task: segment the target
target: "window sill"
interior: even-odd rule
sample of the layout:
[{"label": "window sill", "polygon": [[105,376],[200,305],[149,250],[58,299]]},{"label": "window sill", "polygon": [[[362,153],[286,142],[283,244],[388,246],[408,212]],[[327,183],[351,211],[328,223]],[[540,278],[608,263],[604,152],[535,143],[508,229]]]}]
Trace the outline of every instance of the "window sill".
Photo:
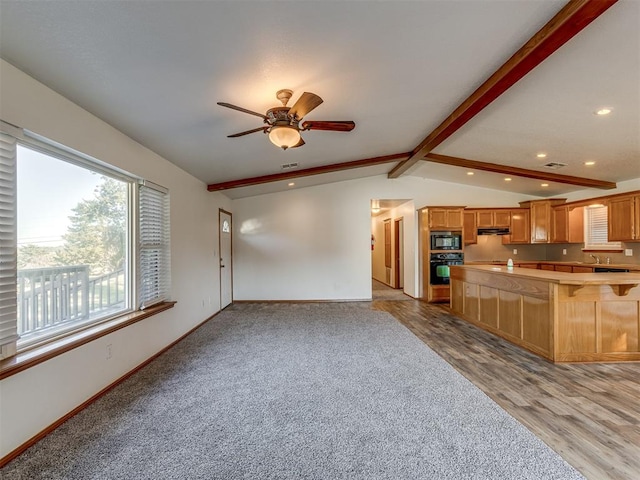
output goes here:
[{"label": "window sill", "polygon": [[10,358],[0,361],[0,380],[37,365],[57,356],[81,346],[154,315],[172,308],[176,302],[163,302],[141,311],[131,312],[109,321],[67,336],[38,347],[22,352]]}]

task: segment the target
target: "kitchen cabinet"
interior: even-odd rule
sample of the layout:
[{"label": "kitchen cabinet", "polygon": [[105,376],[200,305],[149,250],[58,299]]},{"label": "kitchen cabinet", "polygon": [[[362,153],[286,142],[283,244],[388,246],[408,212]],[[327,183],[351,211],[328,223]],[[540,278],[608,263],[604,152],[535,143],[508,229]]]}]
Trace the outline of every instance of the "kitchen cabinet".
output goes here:
[{"label": "kitchen cabinet", "polygon": [[552,208],[552,243],[569,243],[569,208],[565,206],[561,206]]},{"label": "kitchen cabinet", "polygon": [[[464,236],[464,229],[463,206],[429,206],[419,209],[419,227],[421,242],[421,256],[422,260],[421,270],[422,298],[429,302],[449,302],[450,288],[448,282],[441,282],[437,277],[432,277],[434,261],[431,241],[433,236],[438,237],[443,236],[437,232],[448,231],[455,232],[454,236]],[[438,250],[436,255],[458,255],[460,264],[462,260],[462,246],[458,237],[457,243],[459,250]],[[453,260],[448,257],[442,260]],[[470,229],[475,233],[475,228]]]},{"label": "kitchen cabinet", "polygon": [[550,243],[552,239],[552,208],[558,205],[565,203],[567,199],[554,199],[519,202],[522,207],[529,207],[530,211],[530,221],[531,243]]},{"label": "kitchen cabinet", "polygon": [[613,197],[608,200],[608,241],[633,241],[640,240],[640,194],[634,194],[632,195],[626,195],[618,197]]},{"label": "kitchen cabinet", "polygon": [[568,243],[584,243],[584,207],[576,207],[572,209],[569,209],[568,232]]},{"label": "kitchen cabinet", "polygon": [[510,228],[511,234],[507,236],[503,236],[503,244],[529,244],[531,240],[530,233],[530,214],[529,209],[524,208],[518,209],[510,210],[510,218],[511,224]]},{"label": "kitchen cabinet", "polygon": [[477,210],[476,215],[477,223],[477,227],[483,228],[502,227],[510,227],[511,223],[511,214],[509,209],[491,209],[483,210]]},{"label": "kitchen cabinet", "polygon": [[429,228],[433,230],[440,229],[455,229],[462,230],[463,226],[463,207],[429,207],[428,212],[429,224]]},{"label": "kitchen cabinet", "polygon": [[554,268],[555,271],[570,273],[574,272],[573,271],[573,267],[570,265],[555,265]]},{"label": "kitchen cabinet", "polygon": [[592,267],[580,266],[572,266],[572,273],[593,273],[593,269]]},{"label": "kitchen cabinet", "polygon": [[463,213],[463,242],[465,245],[477,243],[477,231],[476,210],[465,210]]},{"label": "kitchen cabinet", "polygon": [[558,206],[553,208],[552,213],[553,228],[552,231],[552,243],[584,243],[584,207]]}]

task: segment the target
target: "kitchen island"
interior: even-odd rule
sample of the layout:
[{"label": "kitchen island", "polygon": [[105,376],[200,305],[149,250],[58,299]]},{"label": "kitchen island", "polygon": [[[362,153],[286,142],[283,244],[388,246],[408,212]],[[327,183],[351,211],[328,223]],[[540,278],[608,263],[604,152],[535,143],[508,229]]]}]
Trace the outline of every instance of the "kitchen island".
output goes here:
[{"label": "kitchen island", "polygon": [[489,265],[463,265],[451,267],[451,311],[467,321],[554,362],[571,362],[640,361],[640,273],[573,273]]}]

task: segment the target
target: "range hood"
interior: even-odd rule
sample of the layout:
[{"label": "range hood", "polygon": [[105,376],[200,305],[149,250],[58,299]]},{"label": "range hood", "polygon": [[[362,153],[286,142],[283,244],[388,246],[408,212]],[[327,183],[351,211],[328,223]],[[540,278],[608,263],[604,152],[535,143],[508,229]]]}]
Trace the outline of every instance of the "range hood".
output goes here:
[{"label": "range hood", "polygon": [[509,235],[511,230],[507,227],[490,227],[488,228],[478,228],[477,233],[479,235]]}]

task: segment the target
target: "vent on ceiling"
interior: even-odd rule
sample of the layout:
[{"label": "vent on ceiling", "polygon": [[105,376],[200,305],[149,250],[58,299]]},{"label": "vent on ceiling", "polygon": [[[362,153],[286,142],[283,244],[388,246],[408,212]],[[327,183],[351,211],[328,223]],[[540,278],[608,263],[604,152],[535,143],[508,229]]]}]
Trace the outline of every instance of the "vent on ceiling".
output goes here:
[{"label": "vent on ceiling", "polygon": [[282,170],[286,170],[298,168],[299,165],[298,162],[291,162],[293,163],[282,164],[281,166]]},{"label": "vent on ceiling", "polygon": [[563,167],[567,166],[567,164],[556,162],[550,162],[544,165],[544,167],[551,169],[559,169]]}]

